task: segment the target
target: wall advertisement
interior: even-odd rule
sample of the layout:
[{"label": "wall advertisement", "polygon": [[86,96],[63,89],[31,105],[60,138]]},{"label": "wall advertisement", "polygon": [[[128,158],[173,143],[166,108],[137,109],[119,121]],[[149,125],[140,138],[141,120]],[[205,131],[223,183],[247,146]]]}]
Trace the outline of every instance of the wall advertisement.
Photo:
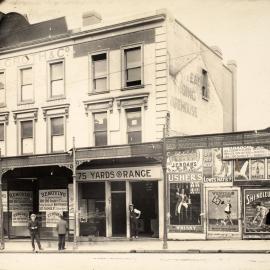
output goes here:
[{"label": "wall advertisement", "polygon": [[2,191],[2,198],[3,212],[7,212],[7,191]]},{"label": "wall advertisement", "polygon": [[265,188],[263,189],[245,189],[244,192],[244,232],[250,234],[269,234],[270,232],[270,189]]},{"label": "wall advertisement", "polygon": [[218,232],[216,231],[225,232],[239,232],[239,223],[238,218],[239,214],[238,199],[238,190],[228,189],[222,190],[208,190],[207,196],[208,198],[208,212],[207,216],[208,222],[207,221],[208,231]]},{"label": "wall advertisement", "polygon": [[63,215],[63,211],[59,211],[55,210],[57,211],[46,211],[46,227],[56,227],[56,226],[60,219],[60,216]]},{"label": "wall advertisement", "polygon": [[224,147],[223,150],[223,159],[226,160],[242,159],[255,158],[259,158],[270,157],[270,149],[267,148],[269,147],[257,146],[236,146],[234,147]]},{"label": "wall advertisement", "polygon": [[67,190],[65,189],[51,189],[47,190],[39,190],[39,211],[41,212],[54,211],[67,211]]},{"label": "wall advertisement", "polygon": [[32,211],[33,207],[33,196],[32,191],[9,191],[9,211],[28,211],[28,212]]},{"label": "wall advertisement", "polygon": [[28,226],[29,218],[29,211],[20,211],[14,210],[16,211],[12,211],[12,226],[16,226],[14,227],[21,226]]}]

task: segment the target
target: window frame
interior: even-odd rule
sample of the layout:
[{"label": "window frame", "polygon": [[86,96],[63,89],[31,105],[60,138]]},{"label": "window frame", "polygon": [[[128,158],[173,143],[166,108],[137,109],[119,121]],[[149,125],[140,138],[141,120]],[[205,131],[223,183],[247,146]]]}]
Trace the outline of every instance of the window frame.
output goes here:
[{"label": "window frame", "polygon": [[[121,63],[122,69],[121,67],[122,73],[122,77],[121,75],[122,81],[122,90],[134,89],[139,88],[143,88],[144,86],[144,43],[135,43],[137,44],[132,44],[124,46],[121,47]],[[140,55],[141,57],[140,61],[141,65],[140,64],[141,72],[141,83],[137,85],[127,86],[127,68],[126,53],[124,53],[128,50],[131,50],[136,48],[140,48]]]},{"label": "window frame", "polygon": [[[110,91],[109,88],[110,85],[109,80],[110,76],[109,75],[109,58],[110,54],[109,53],[109,49],[106,50],[96,51],[89,54],[88,61],[88,67],[89,85],[89,89],[88,93],[91,95],[96,94],[108,93]],[[106,56],[106,77],[105,76],[101,76],[96,78],[94,76],[94,67],[93,62],[94,64],[93,57],[94,57],[101,54],[105,54]],[[106,87],[107,88],[102,91],[95,91],[94,86],[94,81],[95,79],[99,79],[101,78],[106,78]]]},{"label": "window frame", "polygon": [[[36,136],[35,131],[35,119],[31,118],[26,118],[24,119],[20,119],[18,122],[19,126],[19,130],[18,134],[19,138],[18,143],[19,141],[19,154],[22,155],[31,155],[36,153],[36,146],[35,140]],[[27,122],[30,121],[32,122],[32,130],[33,148],[33,152],[31,153],[23,153],[23,139],[25,139],[26,138],[22,138],[22,122]]]},{"label": "window frame", "polygon": [[209,101],[209,94],[208,79],[208,71],[206,69],[202,69],[202,88],[201,86],[202,94],[202,99],[206,100],[204,101]]},{"label": "window frame", "polygon": [[[104,146],[108,146],[109,144],[109,136],[108,121],[109,117],[108,116],[109,114],[107,110],[103,110],[105,111],[93,111],[92,114],[92,121],[93,125],[92,123],[93,137],[93,143],[95,147],[97,147],[102,146],[100,147]],[[107,123],[106,134],[107,144],[103,145],[99,145],[97,146],[96,143],[96,135],[97,133],[106,132],[104,131],[95,131],[95,115],[98,114],[106,114]]]},{"label": "window frame", "polygon": [[[4,69],[0,69],[0,74],[4,73],[3,74],[4,80],[4,88],[3,86],[4,96],[3,94],[4,98],[3,102],[0,101],[0,107],[5,107],[6,105],[6,80],[7,82],[6,77],[6,71]],[[0,90],[1,92],[1,88]]]},{"label": "window frame", "polygon": [[3,125],[3,130],[4,134],[3,138],[4,136],[4,140],[1,141],[4,141],[4,150],[3,153],[1,148],[1,153],[0,157],[2,156],[6,156],[7,141],[6,140],[7,136],[6,135],[6,129],[7,123],[5,121],[1,121],[0,124],[1,125]]},{"label": "window frame", "polygon": [[[142,143],[143,141],[143,110],[142,106],[137,106],[139,107],[133,107],[125,108],[125,112],[126,126],[126,140],[127,144],[133,144]],[[141,125],[140,130],[135,130],[131,132],[136,132],[140,131],[141,135],[141,141],[139,142],[130,143],[128,140],[129,136],[129,133],[132,133],[128,131],[128,111],[133,111],[131,110],[136,111],[140,111],[141,121]]]},{"label": "window frame", "polygon": [[[35,102],[35,98],[34,81],[34,70],[33,65],[24,65],[26,66],[22,66],[18,67],[18,96],[17,101],[18,99],[18,105],[23,104],[33,104]],[[33,93],[32,99],[24,100],[22,98],[22,90],[23,86],[26,86],[28,85],[32,85],[32,89]],[[32,71],[32,83],[30,84],[26,84],[24,85],[22,82],[22,74],[23,70],[28,70],[26,69],[31,69]]]},{"label": "window frame", "polygon": [[[62,114],[55,114],[57,115],[52,115],[48,116],[47,120],[48,124],[47,131],[48,129],[48,136],[47,145],[48,153],[61,153],[66,151],[67,144],[66,127],[66,116]],[[52,119],[56,119],[54,118],[63,118],[63,135],[52,135]],[[63,136],[64,138],[64,149],[62,150],[57,151],[53,151],[53,143],[52,141],[54,136]]]},{"label": "window frame", "polygon": [[[63,58],[58,58],[60,59],[56,59],[49,61],[48,60],[47,68],[48,78],[48,82],[47,99],[49,101],[54,100],[65,99],[66,97],[66,76],[65,59]],[[62,63],[63,67],[63,79],[62,77],[63,83],[63,94],[54,96],[52,96],[52,91],[51,66],[58,63]],[[53,80],[56,81],[61,81],[59,80]]]}]

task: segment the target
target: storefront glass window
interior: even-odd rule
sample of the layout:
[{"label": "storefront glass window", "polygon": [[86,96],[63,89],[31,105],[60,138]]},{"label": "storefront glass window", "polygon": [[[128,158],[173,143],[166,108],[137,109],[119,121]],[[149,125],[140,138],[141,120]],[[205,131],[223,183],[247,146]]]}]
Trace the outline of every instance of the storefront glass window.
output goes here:
[{"label": "storefront glass window", "polygon": [[106,236],[106,224],[105,201],[105,183],[85,183],[81,185],[81,197],[79,202],[80,220],[80,236]]}]

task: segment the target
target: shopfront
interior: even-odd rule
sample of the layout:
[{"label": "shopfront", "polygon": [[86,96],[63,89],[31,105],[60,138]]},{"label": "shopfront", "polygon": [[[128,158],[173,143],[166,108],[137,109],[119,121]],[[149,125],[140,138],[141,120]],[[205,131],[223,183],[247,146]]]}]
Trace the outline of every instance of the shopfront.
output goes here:
[{"label": "shopfront", "polygon": [[162,220],[158,211],[162,207],[162,203],[159,199],[162,193],[162,170],[160,165],[152,165],[150,166],[106,168],[86,168],[77,170],[78,192],[78,207],[79,229],[79,234],[81,241],[96,237],[130,237],[129,203],[133,203],[135,207],[141,211],[141,216],[139,220],[139,237],[160,237],[160,223]]}]

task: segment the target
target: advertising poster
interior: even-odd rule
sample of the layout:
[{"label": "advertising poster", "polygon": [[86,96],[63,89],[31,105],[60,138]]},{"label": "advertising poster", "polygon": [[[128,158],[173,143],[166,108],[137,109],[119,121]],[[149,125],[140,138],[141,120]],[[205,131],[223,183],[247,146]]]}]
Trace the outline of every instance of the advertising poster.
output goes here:
[{"label": "advertising poster", "polygon": [[7,191],[2,191],[2,198],[3,212],[7,212]]},{"label": "advertising poster", "polygon": [[270,189],[245,189],[244,192],[245,201],[244,204],[244,225],[246,233],[270,233],[270,211],[269,213],[270,205]]},{"label": "advertising poster", "polygon": [[12,211],[12,226],[28,226],[29,218],[29,211],[20,211],[14,210],[16,211]]},{"label": "advertising poster", "polygon": [[267,149],[270,147],[258,146],[236,146],[232,147],[224,147],[223,150],[223,159],[227,159],[231,160],[236,159],[240,159],[257,158],[270,157],[270,149]]},{"label": "advertising poster", "polygon": [[67,189],[51,189],[49,190],[39,190],[39,211],[41,212],[54,211],[67,211]]},{"label": "advertising poster", "polygon": [[233,178],[233,166],[232,161],[222,160],[222,149],[220,148],[215,148],[211,149],[207,149],[203,150],[203,181],[206,183],[213,183],[228,182],[232,182]]},{"label": "advertising poster", "polygon": [[62,211],[46,211],[46,227],[53,227],[55,228],[60,219],[60,216],[64,214],[63,213]]},{"label": "advertising poster", "polygon": [[208,231],[235,232],[239,232],[238,215],[239,215],[238,210],[238,190],[208,190]]},{"label": "advertising poster", "polygon": [[9,211],[28,211],[28,212],[33,210],[33,198],[32,191],[9,191]]},{"label": "advertising poster", "polygon": [[170,183],[170,225],[169,232],[198,232],[202,231],[201,210],[201,184],[196,182],[190,183]]},{"label": "advertising poster", "polygon": [[251,160],[251,179],[265,179],[265,163],[264,159],[258,159],[254,160]]},{"label": "advertising poster", "polygon": [[245,159],[243,160],[235,160],[235,166],[234,179],[237,180],[248,180],[249,178],[249,160]]},{"label": "advertising poster", "polygon": [[184,150],[172,152],[169,152],[167,156],[167,174],[169,182],[197,182],[195,181],[201,182],[203,177],[202,172],[202,150],[198,149],[192,149],[188,150]]}]

